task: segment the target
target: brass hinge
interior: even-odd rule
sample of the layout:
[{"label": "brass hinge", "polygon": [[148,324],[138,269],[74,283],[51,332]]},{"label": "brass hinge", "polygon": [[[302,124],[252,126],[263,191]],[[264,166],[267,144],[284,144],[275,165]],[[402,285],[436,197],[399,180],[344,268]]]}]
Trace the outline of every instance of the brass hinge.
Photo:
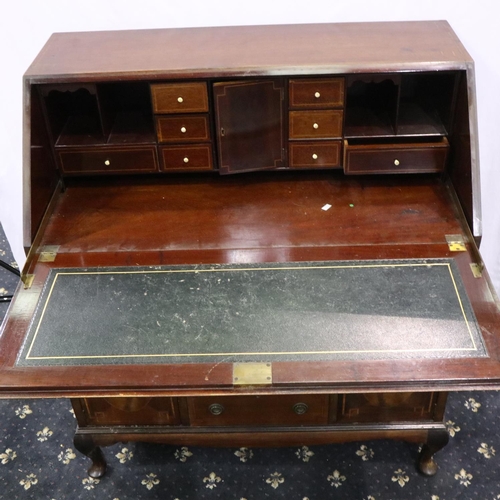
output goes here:
[{"label": "brass hinge", "polygon": [[233,385],[267,385],[272,384],[272,363],[259,363],[250,362],[246,363],[233,363]]},{"label": "brass hinge", "polygon": [[463,236],[459,234],[454,234],[456,235],[446,235],[445,237],[449,247],[450,251],[456,252],[465,251],[466,251],[466,247],[465,242]]},{"label": "brass hinge", "polygon": [[56,258],[59,249],[59,245],[49,245],[41,247],[41,251],[39,255],[38,261],[41,262],[54,262]]},{"label": "brass hinge", "polygon": [[482,272],[483,266],[479,264],[475,263],[471,263],[470,265],[472,273],[475,278],[481,278],[482,276]]},{"label": "brass hinge", "polygon": [[22,277],[22,280],[24,284],[24,288],[27,289],[31,288],[32,285],[34,280],[35,275],[33,274],[27,274]]}]

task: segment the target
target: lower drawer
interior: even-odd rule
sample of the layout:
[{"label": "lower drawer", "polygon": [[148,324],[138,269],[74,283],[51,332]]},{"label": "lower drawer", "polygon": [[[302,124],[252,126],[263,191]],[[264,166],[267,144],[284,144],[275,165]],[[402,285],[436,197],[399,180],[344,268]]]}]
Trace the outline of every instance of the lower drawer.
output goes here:
[{"label": "lower drawer", "polygon": [[188,399],[189,420],[191,426],[264,426],[269,425],[274,426],[326,425],[328,421],[329,395],[281,395],[277,396],[198,397]]},{"label": "lower drawer", "polygon": [[167,171],[176,171],[211,170],[213,167],[212,150],[210,144],[196,144],[192,145],[185,145],[165,146],[160,148],[162,160],[162,170]]},{"label": "lower drawer", "polygon": [[444,416],[446,393],[428,393],[408,392],[406,393],[388,393],[348,394],[339,396],[338,423],[396,422],[411,421],[441,421]]},{"label": "lower drawer", "polygon": [[391,173],[412,173],[439,172],[444,170],[446,163],[449,147],[449,143],[445,137],[435,142],[397,143],[367,144],[352,143],[344,140],[344,170],[346,174],[368,174]]},{"label": "lower drawer", "polygon": [[64,150],[58,149],[58,153],[63,173],[70,174],[136,173],[153,172],[158,171],[156,148],[152,147],[130,147],[124,148],[106,147]]},{"label": "lower drawer", "polygon": [[341,149],[341,141],[319,141],[315,142],[298,142],[290,143],[289,148],[289,168],[331,168],[340,167]]},{"label": "lower drawer", "polygon": [[75,412],[78,418],[79,425],[122,425],[120,426],[132,425],[136,426],[143,425],[180,425],[180,417],[175,399],[159,397],[154,398],[144,397],[111,397],[109,398],[93,398],[77,399],[72,401]]}]

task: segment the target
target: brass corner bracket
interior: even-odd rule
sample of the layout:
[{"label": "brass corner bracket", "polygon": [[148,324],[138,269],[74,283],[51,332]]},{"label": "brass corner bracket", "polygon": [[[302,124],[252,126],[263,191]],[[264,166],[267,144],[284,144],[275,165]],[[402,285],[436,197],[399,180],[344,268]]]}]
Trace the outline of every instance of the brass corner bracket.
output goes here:
[{"label": "brass corner bracket", "polygon": [[446,235],[445,237],[449,247],[450,251],[456,252],[467,251],[465,241],[462,235],[460,234],[456,234],[454,235]]}]

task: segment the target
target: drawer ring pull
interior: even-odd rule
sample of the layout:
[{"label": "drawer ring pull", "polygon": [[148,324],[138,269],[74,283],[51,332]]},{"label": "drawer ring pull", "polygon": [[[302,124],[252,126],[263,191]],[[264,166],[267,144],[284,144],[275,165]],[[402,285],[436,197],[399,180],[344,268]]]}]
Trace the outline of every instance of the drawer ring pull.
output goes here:
[{"label": "drawer ring pull", "polygon": [[213,403],[215,404],[211,404],[208,409],[211,414],[217,416],[223,413],[224,411],[224,406],[218,403]]},{"label": "drawer ring pull", "polygon": [[300,415],[306,414],[309,408],[307,404],[303,403],[295,403],[297,404],[293,405],[293,410],[295,414]]}]

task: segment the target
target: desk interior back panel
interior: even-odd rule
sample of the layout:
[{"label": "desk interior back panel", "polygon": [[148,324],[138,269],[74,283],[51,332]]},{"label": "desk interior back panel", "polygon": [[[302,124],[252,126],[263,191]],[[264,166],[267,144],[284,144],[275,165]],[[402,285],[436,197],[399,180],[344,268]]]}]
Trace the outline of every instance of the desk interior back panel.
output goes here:
[{"label": "desk interior back panel", "polygon": [[276,264],[110,268],[51,269],[17,365],[69,365],[267,361],[432,358],[466,358],[487,356],[477,323],[453,259],[315,262]]}]

